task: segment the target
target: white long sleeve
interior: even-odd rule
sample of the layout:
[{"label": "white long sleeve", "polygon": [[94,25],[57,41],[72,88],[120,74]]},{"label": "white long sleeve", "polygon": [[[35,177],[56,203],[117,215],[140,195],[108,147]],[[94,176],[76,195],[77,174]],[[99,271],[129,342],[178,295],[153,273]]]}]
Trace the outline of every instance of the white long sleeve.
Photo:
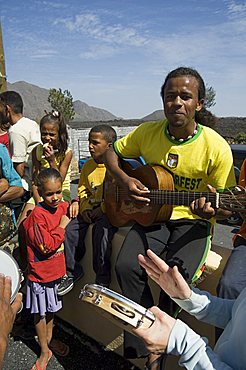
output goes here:
[{"label": "white long sleeve", "polygon": [[236,300],[226,300],[215,297],[206,292],[200,292],[197,288],[193,291],[190,298],[186,300],[182,300],[174,299],[182,308],[193,315],[200,320],[225,328],[214,349],[214,351],[208,346],[207,339],[201,337],[180,320],[177,321],[171,333],[168,344],[167,353],[180,356],[179,364],[190,370],[208,370],[212,369],[221,370],[246,370],[246,347],[245,332],[246,326],[245,322],[246,300],[246,287]]}]

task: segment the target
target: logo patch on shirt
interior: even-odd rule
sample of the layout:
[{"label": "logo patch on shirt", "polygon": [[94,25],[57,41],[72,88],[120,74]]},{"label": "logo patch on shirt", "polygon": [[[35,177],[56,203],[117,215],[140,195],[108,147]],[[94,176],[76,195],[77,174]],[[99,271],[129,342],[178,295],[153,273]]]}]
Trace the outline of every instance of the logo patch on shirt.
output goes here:
[{"label": "logo patch on shirt", "polygon": [[178,163],[178,155],[176,154],[169,153],[168,156],[167,163],[168,167],[172,168],[176,168]]}]

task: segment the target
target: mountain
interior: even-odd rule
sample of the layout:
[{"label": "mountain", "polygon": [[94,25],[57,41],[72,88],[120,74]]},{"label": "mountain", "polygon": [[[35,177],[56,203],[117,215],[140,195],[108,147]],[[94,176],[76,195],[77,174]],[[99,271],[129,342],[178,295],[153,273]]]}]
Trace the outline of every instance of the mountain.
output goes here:
[{"label": "mountain", "polygon": [[109,112],[103,109],[90,106],[83,102],[79,100],[77,100],[73,102],[74,109],[76,113],[76,115],[74,119],[78,121],[81,118],[83,118],[83,121],[105,121],[114,120],[118,118]]},{"label": "mountain", "polygon": [[156,121],[163,120],[165,116],[164,117],[164,113],[163,109],[161,110],[157,110],[150,114],[142,118],[141,121]]},{"label": "mountain", "polygon": [[[51,111],[52,108],[48,102],[49,89],[41,88],[35,85],[28,83],[24,81],[19,81],[14,83],[8,83],[7,86],[8,90],[13,90],[17,92],[22,96],[24,104],[24,115],[32,119],[39,121],[41,117],[45,114],[44,110]],[[105,121],[114,120],[118,118],[111,113],[103,109],[90,106],[79,100],[73,102],[75,113],[75,121]]]}]

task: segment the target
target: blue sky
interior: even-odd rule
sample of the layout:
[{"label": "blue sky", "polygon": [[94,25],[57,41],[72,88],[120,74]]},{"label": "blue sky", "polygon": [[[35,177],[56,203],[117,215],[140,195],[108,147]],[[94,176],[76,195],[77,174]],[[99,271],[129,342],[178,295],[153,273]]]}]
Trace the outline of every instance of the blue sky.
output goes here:
[{"label": "blue sky", "polygon": [[200,72],[207,85],[212,86],[216,92],[216,104],[211,110],[219,116],[246,116],[246,1],[218,0],[101,0],[22,0],[0,0],[0,15],[2,24],[8,82],[25,81],[46,88],[57,88],[68,89],[75,100],[79,99],[90,105],[105,109],[119,117],[128,118],[140,118],[162,107],[160,96],[160,89],[166,75],[171,70],[181,65],[194,67]]}]

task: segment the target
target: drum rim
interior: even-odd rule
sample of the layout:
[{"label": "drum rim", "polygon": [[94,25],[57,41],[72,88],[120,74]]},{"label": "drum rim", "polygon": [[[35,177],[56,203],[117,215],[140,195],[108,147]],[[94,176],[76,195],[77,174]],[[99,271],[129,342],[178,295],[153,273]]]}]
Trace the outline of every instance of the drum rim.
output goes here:
[{"label": "drum rim", "polygon": [[119,293],[112,290],[108,288],[101,286],[97,284],[86,284],[83,288],[82,290],[93,289],[98,292],[103,294],[107,293],[110,298],[112,298],[116,299],[120,302],[127,303],[134,309],[139,312],[139,313],[144,315],[152,320],[155,318],[154,314],[148,309],[128,298]]},{"label": "drum rim", "polygon": [[[13,290],[10,301],[11,304],[14,300],[20,288],[21,284],[21,274],[20,269],[17,262],[11,254],[6,251],[2,249],[0,249],[0,253],[1,255],[1,251],[2,252],[8,256],[11,261],[12,261],[14,266],[16,267],[17,273],[17,283],[16,288]],[[12,277],[11,278],[12,280]]]}]

